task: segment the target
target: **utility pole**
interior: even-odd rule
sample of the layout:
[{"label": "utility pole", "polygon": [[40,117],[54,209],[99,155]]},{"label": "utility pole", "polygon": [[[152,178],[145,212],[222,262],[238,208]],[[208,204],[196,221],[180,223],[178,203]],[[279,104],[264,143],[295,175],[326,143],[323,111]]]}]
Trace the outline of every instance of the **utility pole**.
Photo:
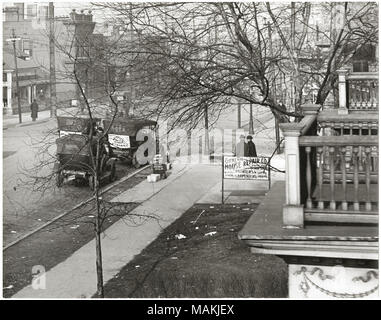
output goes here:
[{"label": "utility pole", "polygon": [[[253,118],[253,114],[252,103],[250,100],[250,104],[249,121],[249,134],[253,135],[254,133]],[[252,89],[251,85],[249,88],[250,95],[250,99],[251,99]]]},{"label": "utility pole", "polygon": [[56,85],[55,62],[55,55],[54,32],[54,6],[53,2],[49,2],[49,46],[50,68],[50,103],[51,107],[50,112],[50,117],[56,117],[57,115],[57,108]]},{"label": "utility pole", "polygon": [[[330,37],[330,44],[331,42],[330,48],[331,52],[332,52],[335,46],[337,38],[337,28],[339,27],[337,23],[339,18],[338,16],[339,12],[337,8],[339,4],[333,3],[330,4],[331,6]],[[332,92],[332,94],[334,106],[338,106],[338,99],[337,92],[333,87]],[[332,70],[336,70],[336,55],[333,55],[333,58],[331,63],[332,67],[331,68]],[[345,14],[344,11],[343,9],[343,14]]]},{"label": "utility pole", "polygon": [[[130,96],[128,104],[129,104],[128,109],[131,110],[131,109],[135,111],[135,88],[133,78],[134,76],[132,72],[133,72],[133,68],[131,67],[128,73],[129,75],[129,90],[130,90],[129,94]],[[130,43],[129,45],[132,49],[134,40],[133,35],[133,5],[131,2],[129,5],[129,37]],[[133,53],[132,52],[130,56],[132,62],[134,58]],[[158,143],[156,144],[157,148],[156,152],[157,151],[159,150],[158,147]],[[160,137],[156,136],[156,140]]]},{"label": "utility pole", "polygon": [[209,130],[208,113],[208,106],[205,102],[204,110],[205,120],[205,154],[208,155],[209,155]]},{"label": "utility pole", "polygon": [[20,38],[16,38],[14,29],[12,29],[12,38],[7,39],[6,41],[11,42],[12,42],[13,46],[14,58],[15,67],[16,83],[16,91],[18,107],[19,121],[19,123],[22,123],[21,103],[20,99],[19,82],[18,71],[17,60],[16,45],[16,41],[18,41],[22,39]]},{"label": "utility pole", "polygon": [[[275,134],[277,150],[278,155],[280,152],[279,143],[280,145],[280,135],[279,122],[277,114],[277,111],[274,112],[275,128]],[[272,36],[270,22],[267,22],[267,26],[269,41],[269,45],[270,57],[274,56],[273,55]],[[276,81],[275,76],[275,72],[274,68],[271,68],[271,70],[273,81],[272,92],[273,90],[273,96],[275,100],[275,103],[278,103],[277,98]]]},{"label": "utility pole", "polygon": [[239,99],[238,101],[238,129],[242,128],[241,127],[241,103]]},{"label": "utility pole", "polygon": [[293,78],[292,83],[291,89],[292,88],[293,103],[292,104],[294,108],[295,112],[297,112],[297,103],[301,101],[297,101],[297,97],[299,93],[300,85],[299,86],[300,81],[299,76],[299,59],[296,53],[296,4],[295,2],[291,2],[291,35],[290,39],[291,37],[290,45],[294,61],[295,59],[297,65],[294,65],[294,69],[292,74]]},{"label": "utility pole", "polygon": [[254,134],[253,121],[253,117],[252,102],[250,102],[250,112],[249,127],[249,134]]}]

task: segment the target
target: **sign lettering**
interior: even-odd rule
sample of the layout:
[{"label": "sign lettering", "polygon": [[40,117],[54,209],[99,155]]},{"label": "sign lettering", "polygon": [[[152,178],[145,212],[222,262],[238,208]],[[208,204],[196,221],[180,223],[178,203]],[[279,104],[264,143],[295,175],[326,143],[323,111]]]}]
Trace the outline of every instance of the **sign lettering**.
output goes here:
[{"label": "sign lettering", "polygon": [[269,158],[265,157],[224,157],[223,170],[223,178],[226,179],[254,180],[269,180],[269,167],[267,166]]},{"label": "sign lettering", "polygon": [[113,148],[130,148],[130,137],[128,136],[122,135],[108,134],[110,146]]}]

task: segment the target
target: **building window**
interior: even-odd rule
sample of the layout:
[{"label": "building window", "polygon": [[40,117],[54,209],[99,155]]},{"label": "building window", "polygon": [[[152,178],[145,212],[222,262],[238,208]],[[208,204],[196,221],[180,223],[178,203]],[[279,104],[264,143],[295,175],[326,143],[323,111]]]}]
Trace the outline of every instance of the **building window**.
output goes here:
[{"label": "building window", "polygon": [[7,82],[7,74],[5,73],[3,73],[3,82]]},{"label": "building window", "polygon": [[354,53],[352,58],[353,64],[353,72],[369,72],[369,64],[370,64],[376,60],[376,49],[374,45],[370,44],[365,44]]},{"label": "building window", "polygon": [[32,40],[28,39],[23,39],[22,42],[22,46],[23,56],[24,56],[26,60],[30,60],[31,56],[32,56],[32,52],[33,44]]},{"label": "building window", "polygon": [[353,72],[369,72],[369,61],[367,60],[358,60],[353,62]]}]

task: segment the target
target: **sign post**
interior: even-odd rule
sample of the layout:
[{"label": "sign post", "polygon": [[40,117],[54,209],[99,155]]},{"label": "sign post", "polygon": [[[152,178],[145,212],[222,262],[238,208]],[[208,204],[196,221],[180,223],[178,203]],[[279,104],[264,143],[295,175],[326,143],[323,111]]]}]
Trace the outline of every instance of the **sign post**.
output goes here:
[{"label": "sign post", "polygon": [[224,155],[222,155],[222,204],[224,204]]}]

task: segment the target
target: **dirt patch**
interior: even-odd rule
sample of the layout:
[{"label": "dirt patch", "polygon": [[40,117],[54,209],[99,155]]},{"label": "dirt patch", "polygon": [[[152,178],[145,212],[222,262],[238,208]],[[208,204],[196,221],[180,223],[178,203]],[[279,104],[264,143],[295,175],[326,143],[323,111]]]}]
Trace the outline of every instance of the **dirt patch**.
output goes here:
[{"label": "dirt patch", "polygon": [[118,275],[107,283],[105,287],[105,294],[107,298],[218,298],[243,298],[252,297],[263,298],[287,296],[287,265],[279,258],[268,255],[252,254],[249,248],[237,238],[237,234],[248,219],[255,211],[257,205],[253,204],[246,205],[197,205],[191,208],[161,233],[159,237],[122,269]]}]

